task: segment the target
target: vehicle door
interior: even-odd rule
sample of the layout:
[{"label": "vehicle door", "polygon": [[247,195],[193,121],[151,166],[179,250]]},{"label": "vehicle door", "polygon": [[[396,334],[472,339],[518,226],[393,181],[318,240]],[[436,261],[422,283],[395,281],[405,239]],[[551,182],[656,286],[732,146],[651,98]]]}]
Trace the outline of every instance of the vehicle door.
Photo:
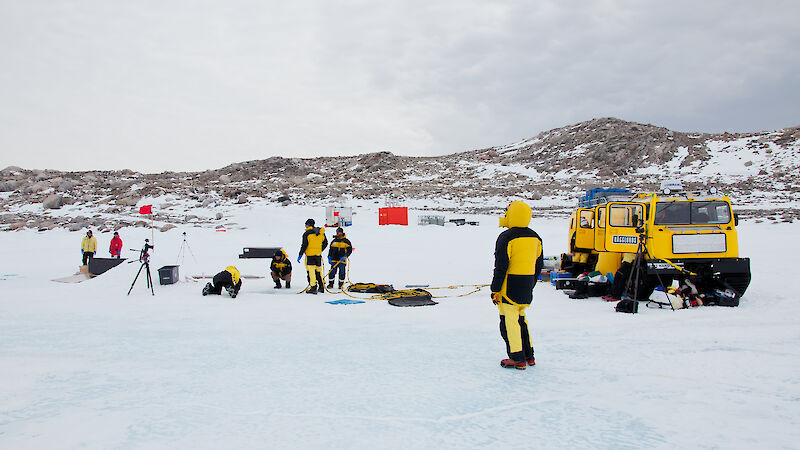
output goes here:
[{"label": "vehicle door", "polygon": [[577,211],[576,241],[575,246],[577,249],[590,252],[594,250],[594,244],[595,212],[593,208],[579,208]]},{"label": "vehicle door", "polygon": [[637,227],[643,224],[645,209],[643,203],[625,202],[611,202],[606,205],[607,209],[606,214],[605,245],[606,251],[625,253],[634,253],[638,251],[639,234],[637,231]]},{"label": "vehicle door", "polygon": [[595,214],[594,243],[594,249],[599,252],[605,252],[606,250],[605,242],[606,226],[606,219],[607,205],[600,205],[595,208]]}]

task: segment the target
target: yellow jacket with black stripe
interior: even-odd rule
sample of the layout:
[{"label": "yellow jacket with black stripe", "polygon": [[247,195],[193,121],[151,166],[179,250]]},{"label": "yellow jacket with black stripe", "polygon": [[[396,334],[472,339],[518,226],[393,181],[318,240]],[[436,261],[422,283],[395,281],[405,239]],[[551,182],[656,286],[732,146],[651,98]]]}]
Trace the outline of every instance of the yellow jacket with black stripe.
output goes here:
[{"label": "yellow jacket with black stripe", "polygon": [[232,281],[234,285],[238,285],[240,281],[241,277],[240,273],[236,267],[234,266],[229,266],[224,270],[231,274]]},{"label": "yellow jacket with black stripe", "polygon": [[316,227],[307,227],[302,237],[301,247],[299,255],[314,256],[321,256],[323,250],[327,247],[328,243],[324,228]]},{"label": "yellow jacket with black stripe", "polygon": [[531,217],[531,211],[529,206],[522,202],[512,202],[504,218],[501,218],[501,224],[510,228],[499,235],[496,243],[494,272],[491,287],[492,292],[501,294],[504,302],[518,304],[530,304],[533,298],[532,292],[543,266],[542,241],[538,234],[528,227]]},{"label": "yellow jacket with black stripe", "polygon": [[344,233],[341,238],[335,236],[330,245],[329,254],[329,258],[333,261],[337,261],[345,257],[349,257],[352,252],[352,245],[349,239],[348,239]]},{"label": "yellow jacket with black stripe", "polygon": [[270,265],[270,270],[276,273],[279,277],[283,277],[292,272],[292,266],[285,252],[281,248],[276,255],[281,253],[282,257],[280,261],[276,260],[274,255],[272,261]]}]

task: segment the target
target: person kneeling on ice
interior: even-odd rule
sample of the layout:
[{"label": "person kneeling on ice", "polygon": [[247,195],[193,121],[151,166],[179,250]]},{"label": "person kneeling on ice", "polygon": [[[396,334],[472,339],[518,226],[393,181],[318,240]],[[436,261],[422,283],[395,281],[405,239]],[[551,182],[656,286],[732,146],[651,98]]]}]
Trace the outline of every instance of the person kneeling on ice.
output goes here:
[{"label": "person kneeling on ice", "polygon": [[525,202],[513,201],[507,209],[505,216],[500,218],[499,226],[510,228],[500,234],[496,242],[494,271],[491,286],[491,299],[500,311],[500,332],[505,342],[508,359],[503,359],[500,363],[502,367],[524,370],[527,365],[533,366],[535,362],[532,340],[525,314],[525,310],[532,302],[533,297],[532,292],[543,266],[542,240],[537,233],[528,227],[532,217],[531,208]]},{"label": "person kneeling on ice", "polygon": [[202,295],[205,296],[210,294],[221,295],[222,289],[224,288],[232,298],[236,298],[238,293],[241,288],[242,284],[241,276],[237,268],[233,266],[228,266],[227,268],[214,276],[212,280],[213,284],[208,282],[202,291]]},{"label": "person kneeling on ice", "polygon": [[333,288],[336,274],[338,271],[338,287],[340,291],[343,287],[346,275],[346,269],[347,261],[353,250],[351,242],[345,235],[343,228],[337,228],[335,236],[330,245],[328,259],[331,268],[328,275],[329,281],[327,287],[329,290]]},{"label": "person kneeling on ice", "polygon": [[309,294],[315,294],[324,292],[322,273],[322,253],[328,244],[324,228],[316,227],[314,219],[308,219],[305,223],[305,231],[302,237],[301,247],[297,261],[299,264],[304,254],[306,257],[305,263],[308,274],[309,287],[305,292]]},{"label": "person kneeling on ice", "polygon": [[275,288],[280,290],[281,286],[280,280],[284,280],[286,282],[285,287],[290,288],[292,265],[283,249],[279,249],[274,255],[270,267],[271,274],[272,278],[275,283]]}]

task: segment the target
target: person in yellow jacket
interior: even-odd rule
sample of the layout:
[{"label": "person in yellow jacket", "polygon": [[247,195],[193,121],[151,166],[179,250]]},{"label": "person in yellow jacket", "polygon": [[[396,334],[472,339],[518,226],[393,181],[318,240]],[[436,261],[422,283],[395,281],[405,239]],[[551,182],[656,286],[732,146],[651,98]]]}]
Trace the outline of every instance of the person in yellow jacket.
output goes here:
[{"label": "person in yellow jacket", "polygon": [[305,223],[305,231],[302,237],[301,247],[297,261],[299,263],[304,254],[306,258],[305,264],[308,274],[309,283],[310,287],[305,292],[309,294],[315,294],[324,292],[322,273],[322,253],[328,244],[324,228],[316,227],[314,219],[308,219]]},{"label": "person in yellow jacket", "polygon": [[500,218],[500,226],[510,228],[500,234],[496,241],[494,270],[491,284],[492,300],[500,311],[500,332],[505,342],[508,358],[501,361],[501,367],[524,370],[527,365],[533,366],[535,362],[532,340],[524,310],[532,303],[533,290],[543,266],[542,240],[537,233],[528,227],[532,217],[531,208],[525,202],[515,201],[508,206],[505,216]]},{"label": "person in yellow jacket", "polygon": [[93,235],[92,231],[88,230],[86,234],[83,238],[81,242],[82,260],[82,265],[87,265],[92,259],[97,250],[97,239]]},{"label": "person in yellow jacket", "polygon": [[213,283],[207,283],[202,292],[203,296],[211,294],[220,295],[223,288],[228,292],[231,298],[236,298],[242,285],[241,274],[235,266],[228,266],[226,269],[216,274],[212,279]]}]

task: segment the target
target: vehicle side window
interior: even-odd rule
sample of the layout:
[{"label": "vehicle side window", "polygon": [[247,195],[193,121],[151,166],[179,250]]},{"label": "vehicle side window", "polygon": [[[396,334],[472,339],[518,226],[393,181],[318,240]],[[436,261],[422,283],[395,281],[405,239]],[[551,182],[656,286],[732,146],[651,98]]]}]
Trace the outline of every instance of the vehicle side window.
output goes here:
[{"label": "vehicle side window", "polygon": [[642,205],[623,205],[615,204],[609,206],[609,225],[616,227],[630,227],[635,226],[633,222],[635,216],[640,220],[643,220],[643,212],[644,210]]},{"label": "vehicle side window", "polygon": [[594,227],[594,212],[591,210],[584,210],[580,212],[580,224],[581,228],[588,228],[590,229]]}]

